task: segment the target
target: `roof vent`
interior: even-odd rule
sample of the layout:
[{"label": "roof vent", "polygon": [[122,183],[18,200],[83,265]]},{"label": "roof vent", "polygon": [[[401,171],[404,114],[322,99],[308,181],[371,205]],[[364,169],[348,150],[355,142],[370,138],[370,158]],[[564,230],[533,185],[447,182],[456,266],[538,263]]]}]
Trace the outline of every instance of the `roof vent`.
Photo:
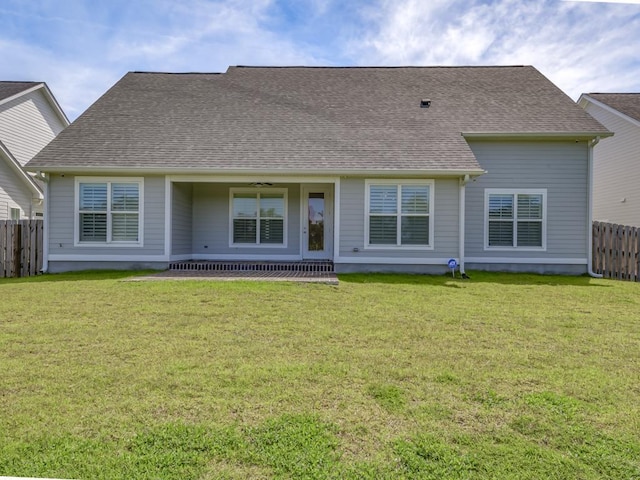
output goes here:
[{"label": "roof vent", "polygon": [[423,108],[429,108],[431,105],[431,100],[429,99],[422,99],[420,103],[420,107]]}]

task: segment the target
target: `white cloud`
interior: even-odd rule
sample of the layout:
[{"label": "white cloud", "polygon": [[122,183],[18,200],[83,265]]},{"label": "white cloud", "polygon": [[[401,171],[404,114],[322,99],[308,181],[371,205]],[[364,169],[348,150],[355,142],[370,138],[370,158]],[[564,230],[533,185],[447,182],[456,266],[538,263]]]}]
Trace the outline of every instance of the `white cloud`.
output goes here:
[{"label": "white cloud", "polygon": [[581,92],[590,90],[609,91],[640,90],[640,63],[637,56],[640,26],[640,9],[633,7],[588,5],[577,2],[530,2],[522,0],[497,0],[489,4],[478,0],[468,1],[458,0],[450,1],[420,2],[416,0],[383,1],[378,2],[378,14],[372,17],[369,9],[362,14],[370,19],[369,33],[349,45],[352,57],[361,59],[359,64],[454,65],[497,65],[520,64],[534,65],[571,96],[575,99]]},{"label": "white cloud", "polygon": [[[122,3],[111,11],[91,10],[82,13],[77,5],[71,10],[62,10],[54,15],[43,13],[36,20],[48,26],[52,30],[64,30],[73,24],[77,36],[72,45],[62,46],[45,42],[33,43],[0,34],[0,79],[33,79],[46,81],[70,119],[74,119],[129,70],[166,71],[225,71],[229,65],[246,64],[278,65],[297,64],[318,64],[318,60],[283,35],[273,32],[264,26],[270,19],[271,0],[193,0],[177,2],[157,0],[148,0],[152,5]],[[19,11],[14,17],[27,24],[35,19]],[[324,8],[329,4],[322,0],[316,0],[318,9]],[[148,12],[144,18],[141,13]]]},{"label": "white cloud", "polygon": [[[142,63],[146,69],[167,70],[208,71],[224,69],[229,65],[242,64],[264,64],[315,63],[315,59],[282,35],[278,35],[263,26],[270,21],[271,0],[250,1],[244,0],[207,2],[203,0],[166,4],[160,14],[166,18],[166,24],[158,25],[154,31],[133,33],[120,31],[108,56],[115,61]],[[318,8],[324,7],[319,3]]]},{"label": "white cloud", "polygon": [[0,57],[9,65],[20,65],[20,72],[3,72],[2,80],[42,81],[46,82],[68,117],[73,120],[110,87],[124,72],[105,69],[80,62],[68,61],[55,56],[45,49],[17,42],[0,41]]},{"label": "white cloud", "polygon": [[640,4],[640,0],[562,0],[565,1],[579,2],[596,3],[612,3],[633,4]]},{"label": "white cloud", "polygon": [[5,0],[0,10],[4,25],[0,35],[0,79],[46,80],[68,115],[73,119],[128,70],[173,71],[225,71],[229,65],[479,65],[532,64],[574,98],[584,91],[640,91],[640,59],[637,53],[640,42],[640,6],[599,2],[547,0],[354,0],[346,3],[333,0],[209,0],[111,0],[105,3],[81,0],[51,4],[44,0]]}]

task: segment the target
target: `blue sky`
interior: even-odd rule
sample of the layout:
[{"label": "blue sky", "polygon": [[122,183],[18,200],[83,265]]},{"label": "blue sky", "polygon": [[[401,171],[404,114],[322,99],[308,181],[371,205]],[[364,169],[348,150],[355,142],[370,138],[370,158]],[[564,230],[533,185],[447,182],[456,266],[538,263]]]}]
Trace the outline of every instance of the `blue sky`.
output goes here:
[{"label": "blue sky", "polygon": [[581,92],[640,92],[640,0],[619,1],[511,0],[64,0],[3,0],[0,4],[0,80],[29,80],[46,81],[68,116],[73,120],[128,71],[209,72],[225,71],[229,65],[319,65],[336,66],[389,65],[533,65],[576,100]]}]

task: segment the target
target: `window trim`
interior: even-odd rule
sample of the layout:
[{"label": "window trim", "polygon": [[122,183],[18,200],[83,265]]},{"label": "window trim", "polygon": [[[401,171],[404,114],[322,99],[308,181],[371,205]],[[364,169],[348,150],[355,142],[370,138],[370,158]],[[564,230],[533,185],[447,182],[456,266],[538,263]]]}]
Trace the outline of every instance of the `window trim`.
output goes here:
[{"label": "window trim", "polygon": [[[373,250],[434,250],[434,229],[435,205],[434,201],[435,195],[435,180],[431,179],[365,179],[364,234],[364,250]],[[423,216],[428,216],[429,220],[429,234],[428,245],[401,245],[402,236],[401,223],[403,216],[401,212],[401,185],[421,185],[429,187],[429,213]],[[398,192],[398,209],[396,214],[398,227],[397,232],[396,244],[370,244],[370,187],[373,185],[386,185],[399,187]]]},{"label": "window trim", "polygon": [[[484,250],[491,251],[547,251],[547,189],[516,189],[486,188],[484,196]],[[541,221],[542,227],[542,245],[538,247],[530,246],[517,247],[517,225],[518,221],[517,214],[517,195],[542,195],[542,217]],[[491,195],[500,195],[514,195],[514,217],[511,221],[514,226],[514,233],[513,240],[515,245],[511,246],[489,246],[489,199]],[[526,219],[522,221],[531,221]]]},{"label": "window trim", "polygon": [[[267,188],[253,187],[246,188],[230,187],[229,192],[229,248],[236,248],[280,249],[286,249],[288,246],[288,226],[289,222],[288,215],[288,188],[277,188],[265,187]],[[271,194],[282,194],[284,203],[283,224],[283,244],[266,244],[259,243],[260,234],[259,197],[260,193]],[[234,243],[233,228],[233,198],[236,193],[245,193],[257,194],[258,207],[257,210],[256,243]]]},{"label": "window trim", "polygon": [[[135,247],[144,247],[144,177],[90,177],[84,176],[82,177],[75,177],[74,194],[74,246],[79,247],[105,247],[112,248]],[[80,184],[84,183],[107,183],[107,238],[105,242],[80,242]],[[111,240],[112,232],[111,233],[112,220],[111,216],[112,212],[111,207],[111,183],[121,184],[124,183],[138,185],[139,204],[138,205],[138,241],[115,241]]]},{"label": "window trim", "polygon": [[[17,221],[21,220],[22,216],[22,210],[18,207],[13,207],[9,205],[8,207],[9,213],[9,220],[13,221]],[[17,212],[17,218],[13,218],[16,217]]]}]

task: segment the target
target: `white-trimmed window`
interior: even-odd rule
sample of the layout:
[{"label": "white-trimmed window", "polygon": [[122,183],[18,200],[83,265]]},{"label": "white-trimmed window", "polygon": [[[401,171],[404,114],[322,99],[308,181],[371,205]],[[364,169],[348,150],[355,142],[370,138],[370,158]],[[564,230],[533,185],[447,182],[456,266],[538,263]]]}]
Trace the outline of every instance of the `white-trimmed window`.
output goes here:
[{"label": "white-trimmed window", "polygon": [[403,180],[399,181],[379,180],[366,180],[365,243],[367,248],[407,248],[416,249],[433,248],[433,208],[434,182],[430,180]]},{"label": "white-trimmed window", "polygon": [[485,189],[485,249],[503,249],[542,250],[546,249],[546,189],[525,189],[521,190],[501,189]]},{"label": "white-trimmed window", "polygon": [[12,207],[8,210],[10,210],[10,219],[14,221],[19,220],[20,220],[21,216],[21,212],[20,208],[14,208]]},{"label": "white-trimmed window", "polygon": [[287,189],[241,189],[231,188],[230,193],[230,246],[239,246],[285,247],[287,243]]},{"label": "white-trimmed window", "polygon": [[75,217],[76,233],[76,244],[142,245],[142,235],[143,215],[142,208],[143,179],[116,178],[77,177],[76,182],[76,213]]}]

